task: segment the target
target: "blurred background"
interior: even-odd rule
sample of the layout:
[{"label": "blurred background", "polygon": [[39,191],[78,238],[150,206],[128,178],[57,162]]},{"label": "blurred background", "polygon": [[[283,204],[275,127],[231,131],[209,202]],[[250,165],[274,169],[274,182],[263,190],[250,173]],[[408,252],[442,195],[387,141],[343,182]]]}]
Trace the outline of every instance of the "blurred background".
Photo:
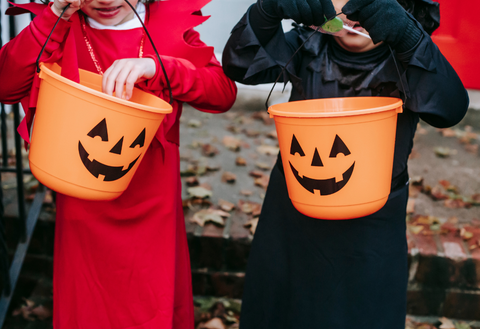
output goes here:
[{"label": "blurred background", "polygon": [[[480,39],[477,35],[480,25],[475,13],[480,12],[480,0],[439,0],[441,11],[441,25],[432,38],[456,70],[469,92],[471,103],[466,117],[459,125],[448,129],[435,129],[421,122],[417,131],[414,148],[409,161],[411,187],[407,218],[410,269],[406,328],[438,328],[457,329],[480,328],[480,161],[478,148],[480,143]],[[201,113],[186,106],[181,121],[181,168],[185,217],[191,260],[197,329],[222,329],[238,327],[245,268],[269,176],[278,152],[278,145],[274,123],[265,110],[265,101],[272,85],[247,86],[239,85],[238,99],[231,111],[220,115]],[[19,105],[7,106],[1,104],[1,174],[0,269],[0,328],[51,328],[53,239],[55,224],[54,193],[40,185],[29,172],[27,154],[15,130],[24,113]],[[204,42],[213,47],[219,61],[231,30],[251,4],[253,0],[213,0],[202,9],[203,14],[212,17],[197,28]],[[30,23],[30,15],[8,17],[4,13],[9,4],[6,0],[0,0],[1,40],[3,45]],[[276,86],[270,103],[287,102],[290,88],[288,84],[282,93],[283,86]],[[284,30],[290,29],[292,21],[283,21]]]}]

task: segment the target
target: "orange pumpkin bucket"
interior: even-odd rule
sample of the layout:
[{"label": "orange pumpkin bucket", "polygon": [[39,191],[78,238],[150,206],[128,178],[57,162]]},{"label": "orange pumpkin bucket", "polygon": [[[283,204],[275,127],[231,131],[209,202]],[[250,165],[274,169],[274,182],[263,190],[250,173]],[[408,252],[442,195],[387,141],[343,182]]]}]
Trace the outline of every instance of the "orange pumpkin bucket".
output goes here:
[{"label": "orange pumpkin bucket", "polygon": [[110,200],[119,196],[127,187],[131,180],[165,115],[173,110],[170,104],[155,96],[135,88],[131,99],[128,101],[102,93],[102,76],[80,69],[80,84],[60,76],[61,67],[56,64],[42,64],[39,76],[41,80],[29,155],[30,168],[35,177],[42,183],[53,190],[77,198],[93,200]]},{"label": "orange pumpkin bucket", "polygon": [[357,218],[371,214],[379,210],[386,203],[390,190],[395,142],[397,114],[402,112],[402,101],[396,98],[384,97],[348,97],[297,101],[270,106],[268,110],[275,122],[289,196],[293,204],[298,211],[310,217],[333,220]]}]

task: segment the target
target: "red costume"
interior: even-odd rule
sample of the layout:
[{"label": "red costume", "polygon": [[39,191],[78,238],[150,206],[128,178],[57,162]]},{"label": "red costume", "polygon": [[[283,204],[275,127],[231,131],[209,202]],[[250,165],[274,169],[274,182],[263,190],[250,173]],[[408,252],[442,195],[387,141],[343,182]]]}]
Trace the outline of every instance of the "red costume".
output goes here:
[{"label": "red costume", "polygon": [[[189,15],[191,25],[184,29],[186,42],[193,47],[187,52],[188,47],[173,40],[171,45],[162,40],[177,19],[173,2],[167,1],[147,5],[146,25],[161,55],[164,64],[172,86],[174,100],[172,113],[166,116],[127,189],[120,197],[112,201],[86,201],[58,194],[54,258],[54,328],[59,329],[127,328],[132,329],[193,328],[193,303],[189,257],[181,199],[181,184],[179,172],[179,121],[183,101],[204,112],[222,112],[228,110],[235,100],[236,86],[224,74],[211,49],[205,47],[192,27],[206,18]],[[101,69],[106,70],[117,58],[138,58],[144,31],[140,28],[129,30],[94,30],[85,23],[83,31],[81,15],[77,13],[68,21],[61,20],[55,30],[41,61],[58,61],[64,65],[76,53],[79,68],[98,72],[85,41],[85,31]],[[0,50],[0,101],[8,104],[22,100],[23,108],[32,107],[31,92],[35,74],[35,61],[57,18],[46,5],[31,4],[22,6],[38,15],[31,24]],[[168,100],[162,71],[157,62],[157,75],[152,79],[139,85],[144,88]],[[144,39],[144,56],[153,56],[153,50]],[[209,63],[201,63],[207,51],[211,53]],[[74,46],[68,45],[74,36]],[[186,20],[178,19],[180,25]]]}]

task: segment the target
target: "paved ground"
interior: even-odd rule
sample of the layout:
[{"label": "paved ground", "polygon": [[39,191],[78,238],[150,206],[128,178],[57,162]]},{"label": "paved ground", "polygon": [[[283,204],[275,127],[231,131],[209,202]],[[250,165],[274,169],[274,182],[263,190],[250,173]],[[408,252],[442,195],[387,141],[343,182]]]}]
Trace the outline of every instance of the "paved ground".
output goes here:
[{"label": "paved ground", "polygon": [[[264,92],[250,89],[250,93],[258,96],[240,99],[229,113],[216,115],[201,113],[186,106],[181,121],[181,168],[183,177],[186,220],[194,272],[194,289],[198,286],[196,295],[201,295],[210,290],[202,290],[200,277],[208,274],[217,275],[218,271],[229,270],[241,279],[248,251],[248,245],[255,227],[270,171],[275,161],[278,147],[273,121],[269,119],[263,106]],[[410,218],[417,218],[411,223],[409,234],[417,240],[436,231],[436,226],[454,222],[457,228],[454,233],[465,242],[466,248],[463,256],[470,257],[470,252],[480,251],[480,236],[460,230],[464,227],[480,227],[480,206],[476,205],[480,191],[479,138],[480,128],[479,111],[471,110],[464,121],[453,129],[439,131],[421,122],[415,140],[414,150],[409,165],[411,176],[421,188],[421,192],[412,191],[410,207]],[[8,329],[25,328],[50,328],[48,310],[32,315],[32,306],[21,307],[22,296],[43,303],[36,295],[48,297],[50,272],[45,270],[46,282],[38,284],[28,295],[17,296],[17,317],[10,316]],[[7,192],[8,210],[10,216],[15,216],[14,180],[12,175],[3,175],[2,185]],[[413,318],[406,323],[407,329],[440,327],[439,317]],[[197,298],[198,316],[207,319],[218,306],[218,299],[207,299]],[[52,235],[51,214],[47,205],[38,230],[45,230],[45,235]],[[236,304],[230,299],[223,308],[232,308],[227,323],[235,326]],[[452,329],[480,327],[476,322],[458,323]],[[228,241],[241,241],[246,245],[244,253],[238,253],[238,245],[224,243]],[[428,227],[419,222],[418,217],[427,218]],[[223,282],[225,291],[230,295],[232,287]],[[35,270],[35,262],[28,262],[29,271]],[[480,286],[480,275],[473,284],[477,290]],[[285,100],[285,95],[276,95],[274,101]],[[27,316],[32,316],[36,321],[24,320]],[[221,289],[214,290],[214,294],[222,295]],[[223,246],[228,246],[226,250],[215,253]],[[41,316],[47,316],[45,321],[37,321]],[[242,293],[240,287],[234,296]],[[50,245],[41,248],[51,249]],[[48,300],[44,304],[48,307]]]}]

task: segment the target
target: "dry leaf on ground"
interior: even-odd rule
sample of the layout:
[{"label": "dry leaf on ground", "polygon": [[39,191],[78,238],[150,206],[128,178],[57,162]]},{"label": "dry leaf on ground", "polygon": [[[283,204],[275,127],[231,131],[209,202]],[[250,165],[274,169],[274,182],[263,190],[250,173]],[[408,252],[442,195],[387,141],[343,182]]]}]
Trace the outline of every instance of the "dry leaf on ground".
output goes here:
[{"label": "dry leaf on ground", "polygon": [[257,178],[255,178],[254,183],[256,185],[261,187],[265,189],[268,187],[269,181],[269,177],[268,175],[264,175],[264,176]]},{"label": "dry leaf on ground", "polygon": [[201,121],[200,121],[196,119],[192,119],[188,121],[187,125],[190,127],[198,128],[199,127],[202,125]]},{"label": "dry leaf on ground", "polygon": [[254,235],[257,227],[259,218],[257,217],[251,219],[244,224],[244,227],[249,228],[250,231],[252,235]]},{"label": "dry leaf on ground", "polygon": [[231,183],[235,183],[236,179],[236,174],[235,174],[231,172],[224,172],[222,175],[222,179],[221,177],[222,182],[233,184]]},{"label": "dry leaf on ground", "polygon": [[202,153],[203,155],[208,157],[212,157],[219,153],[219,150],[214,146],[210,144],[203,144],[202,147]]},{"label": "dry leaf on ground", "polygon": [[245,159],[245,158],[238,156],[235,161],[236,165],[239,166],[246,166],[247,164],[246,160]]},{"label": "dry leaf on ground", "polygon": [[194,214],[190,220],[190,221],[199,225],[203,227],[207,222],[211,222],[215,224],[220,226],[224,226],[224,221],[223,217],[228,217],[231,215],[230,214],[224,211],[215,209],[202,209]]},{"label": "dry leaf on ground", "polygon": [[237,205],[240,210],[247,214],[251,214],[255,216],[259,214],[261,209],[261,204],[255,202],[251,202],[242,200],[239,200]]},{"label": "dry leaf on ground", "polygon": [[267,155],[277,155],[279,151],[279,148],[275,146],[267,145],[262,145],[258,147],[257,148],[257,152]]},{"label": "dry leaf on ground", "polygon": [[231,202],[221,199],[219,199],[218,202],[218,206],[223,210],[228,212],[231,211],[235,208],[235,205]]},{"label": "dry leaf on ground", "polygon": [[188,187],[192,187],[197,186],[199,185],[198,178],[195,176],[190,176],[192,177],[187,177],[185,180],[185,182]]},{"label": "dry leaf on ground", "polygon": [[443,317],[438,320],[442,323],[439,328],[442,329],[456,329],[455,326],[452,321],[444,317]]},{"label": "dry leaf on ground", "polygon": [[226,136],[223,138],[223,142],[224,146],[231,150],[236,152],[240,151],[241,141],[241,140],[232,136]]},{"label": "dry leaf on ground", "polygon": [[212,196],[212,191],[201,186],[196,186],[198,187],[191,187],[187,189],[188,194],[192,197],[204,199],[202,198],[208,198]]}]

